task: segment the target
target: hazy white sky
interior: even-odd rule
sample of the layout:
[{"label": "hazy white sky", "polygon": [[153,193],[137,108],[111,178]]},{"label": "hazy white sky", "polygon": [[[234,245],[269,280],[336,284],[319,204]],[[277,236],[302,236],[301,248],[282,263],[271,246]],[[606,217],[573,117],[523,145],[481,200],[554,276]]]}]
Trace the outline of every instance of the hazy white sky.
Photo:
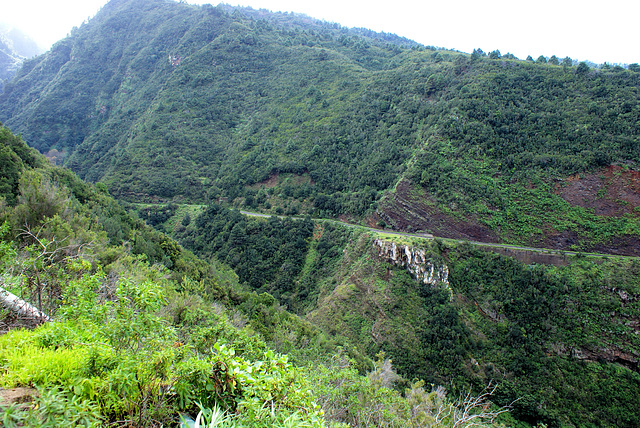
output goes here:
[{"label": "hazy white sky", "polygon": [[[640,63],[640,49],[638,31],[638,19],[640,15],[640,0],[624,0],[593,1],[585,0],[540,0],[536,1],[506,0],[398,0],[392,1],[330,0],[227,0],[230,5],[238,4],[277,11],[292,11],[333,22],[349,27],[363,27],[400,35],[424,44],[470,52],[477,47],[487,52],[498,49],[504,54],[509,52],[524,60],[528,54],[536,58],[540,55],[564,57],[601,63]],[[73,26],[80,26],[84,20],[94,15],[107,0],[0,0],[0,20],[16,26],[31,36],[45,48],[67,35]],[[189,3],[218,3],[218,1],[188,0]]]}]

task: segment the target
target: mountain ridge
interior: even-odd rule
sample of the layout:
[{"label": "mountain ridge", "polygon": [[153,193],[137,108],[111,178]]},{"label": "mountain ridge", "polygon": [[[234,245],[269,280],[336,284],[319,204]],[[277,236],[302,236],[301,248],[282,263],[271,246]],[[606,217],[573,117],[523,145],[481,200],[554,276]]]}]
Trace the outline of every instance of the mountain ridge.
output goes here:
[{"label": "mountain ridge", "polygon": [[[64,163],[88,181],[103,181],[114,195],[134,201],[226,201],[275,213],[277,208],[328,217],[344,216],[391,228],[418,227],[438,235],[454,224],[452,237],[465,238],[464,228],[471,225],[481,232],[479,239],[525,245],[555,245],[559,250],[588,251],[609,248],[613,253],[632,254],[639,235],[637,200],[617,197],[632,190],[631,183],[617,195],[603,190],[599,207],[610,203],[626,215],[611,217],[563,196],[557,180],[568,185],[575,174],[598,174],[609,166],[620,166],[623,175],[638,172],[639,73],[619,67],[590,68],[586,63],[521,61],[492,51],[488,56],[478,49],[470,55],[412,44],[405,39],[379,34],[372,37],[312,18],[219,6],[192,6],[157,0],[126,0],[108,3],[98,15],[52,48],[47,55],[28,61],[0,99],[0,119],[25,137],[35,147]],[[431,213],[433,221],[411,225],[407,219],[392,220],[404,210],[392,201],[410,201],[408,219],[420,210]],[[420,198],[395,197],[398,183]]]}]

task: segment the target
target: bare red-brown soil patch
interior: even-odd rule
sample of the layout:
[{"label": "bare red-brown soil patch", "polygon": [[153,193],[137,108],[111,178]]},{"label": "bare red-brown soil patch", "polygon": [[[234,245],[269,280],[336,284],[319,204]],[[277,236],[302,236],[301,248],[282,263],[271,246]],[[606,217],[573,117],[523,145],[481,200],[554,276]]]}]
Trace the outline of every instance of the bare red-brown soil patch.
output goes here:
[{"label": "bare red-brown soil patch", "polygon": [[618,165],[611,165],[594,174],[579,174],[568,177],[556,185],[556,193],[572,205],[592,209],[596,215],[619,217],[626,214],[640,215],[636,209],[640,204],[640,171],[627,170]]},{"label": "bare red-brown soil patch", "polygon": [[271,174],[267,179],[249,186],[251,188],[271,188],[275,187],[278,183],[279,174]]},{"label": "bare red-brown soil patch", "polygon": [[640,257],[640,237],[633,235],[623,235],[609,241],[594,245],[590,250],[591,252],[608,254]]},{"label": "bare red-brown soil patch", "polygon": [[535,247],[545,248],[559,250],[568,250],[577,245],[578,247],[582,242],[582,237],[578,232],[571,230],[567,230],[559,231],[550,225],[546,225],[542,227],[542,234],[531,236],[528,245]]},{"label": "bare red-brown soil patch", "polygon": [[17,388],[4,389],[0,388],[0,405],[4,406],[8,406],[13,404],[17,404],[28,403],[34,400],[35,397],[37,397],[38,393],[36,389],[27,387],[15,387]]},{"label": "bare red-brown soil patch", "polygon": [[[379,227],[383,223],[395,230],[406,232],[427,232],[440,237],[492,243],[500,242],[498,231],[491,230],[471,215],[460,215],[449,213],[439,207],[435,200],[423,189],[404,179],[396,187],[395,191],[380,201],[378,212],[366,219],[367,224],[373,227]],[[571,176],[558,183],[555,189],[556,193],[571,204],[593,210],[596,215],[615,217],[626,215],[640,216],[640,179],[640,172],[627,170],[620,166],[611,166],[593,174]],[[640,256],[640,237],[630,234],[618,236],[605,242],[590,245],[578,231],[569,230],[559,231],[550,226],[539,235],[533,236],[525,245],[562,251],[580,247],[583,251],[615,255]]]},{"label": "bare red-brown soil patch", "polygon": [[53,164],[58,165],[62,165],[68,153],[59,151],[56,149],[52,149],[45,153],[44,152],[44,156]]}]

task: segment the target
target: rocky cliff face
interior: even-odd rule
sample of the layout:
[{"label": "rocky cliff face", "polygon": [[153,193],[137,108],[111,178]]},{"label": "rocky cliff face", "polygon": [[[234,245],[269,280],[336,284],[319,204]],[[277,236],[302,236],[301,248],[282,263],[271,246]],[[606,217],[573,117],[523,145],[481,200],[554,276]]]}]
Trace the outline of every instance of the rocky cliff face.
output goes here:
[{"label": "rocky cliff face", "polygon": [[449,288],[448,273],[449,275],[448,266],[444,264],[437,266],[427,257],[427,253],[425,249],[415,248],[378,239],[373,242],[378,250],[379,256],[385,259],[389,262],[395,265],[405,267],[417,280],[426,284],[435,285],[440,283]]}]

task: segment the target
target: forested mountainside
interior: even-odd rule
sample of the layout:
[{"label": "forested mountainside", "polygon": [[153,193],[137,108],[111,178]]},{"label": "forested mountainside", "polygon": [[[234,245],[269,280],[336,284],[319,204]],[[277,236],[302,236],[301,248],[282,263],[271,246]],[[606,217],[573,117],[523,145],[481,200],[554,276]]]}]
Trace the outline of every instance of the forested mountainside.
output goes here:
[{"label": "forested mountainside", "polygon": [[63,163],[88,181],[103,181],[115,196],[136,201],[235,201],[270,212],[289,209],[320,216],[347,216],[398,229],[418,228],[442,236],[637,255],[640,242],[638,237],[639,67],[598,67],[554,57],[527,62],[499,52],[466,54],[420,46],[402,38],[359,30],[350,30],[302,16],[222,6],[193,6],[162,0],[113,0],[99,14],[43,55],[27,62],[0,98],[0,119],[40,151]]},{"label": "forested mountainside", "polygon": [[42,51],[33,40],[19,30],[8,26],[0,21],[0,94],[3,90],[4,84],[14,76],[25,58],[31,58],[38,54],[42,53]]},{"label": "forested mountainside", "polygon": [[19,56],[23,58],[31,58],[44,52],[44,50],[28,35],[19,29],[12,26],[5,22],[0,21],[0,35],[4,41],[6,47]]},{"label": "forested mountainside", "polygon": [[0,93],[6,81],[14,75],[22,61],[22,59],[12,48],[9,42],[0,35]]},{"label": "forested mountainside", "polygon": [[[11,308],[1,311],[0,387],[36,387],[35,407],[2,407],[5,426],[57,426],[74,414],[88,426],[176,426],[179,415],[219,414],[225,426],[464,426],[466,416],[499,426],[638,426],[640,263],[640,245],[639,66],[595,68],[554,57],[523,61],[497,52],[468,54],[422,46],[403,38],[321,22],[305,16],[226,6],[195,6],[167,0],[112,0],[93,18],[43,55],[26,61],[0,96],[0,141],[0,286],[44,312],[32,330],[17,330],[26,321]],[[462,243],[459,239],[550,247],[560,266],[527,264]],[[381,229],[426,232],[454,240],[393,236],[318,218],[347,219]],[[250,218],[238,212],[243,208],[290,217]],[[601,252],[609,257],[568,256],[563,250]],[[53,165],[34,148],[79,174]]]},{"label": "forested mountainside", "polygon": [[[229,196],[244,190],[242,185],[256,183],[277,171],[303,173],[307,168],[330,194],[338,190],[354,191],[369,185],[381,190],[394,181],[396,169],[407,156],[398,154],[407,144],[389,148],[389,154],[373,137],[343,136],[344,153],[336,149],[325,167],[318,164],[319,156],[329,156],[326,146],[325,125],[333,133],[345,133],[346,123],[335,123],[340,117],[363,116],[369,109],[368,99],[351,102],[360,97],[359,90],[340,90],[344,87],[363,87],[357,76],[367,70],[379,70],[402,49],[396,44],[355,35],[328,24],[320,25],[303,18],[298,24],[279,25],[279,20],[252,20],[239,11],[227,14],[225,8],[197,7],[166,1],[132,0],[111,2],[87,25],[53,47],[49,54],[29,62],[3,96],[2,119],[10,128],[16,127],[32,145],[44,153],[52,149],[69,153],[67,165],[89,180],[103,180],[118,197],[141,193],[165,198],[179,196],[203,199],[217,196],[211,186]],[[336,111],[328,115],[322,93],[334,87],[336,102]],[[349,133],[366,132],[378,119],[371,118]],[[341,166],[343,156],[352,157],[359,169]],[[367,174],[367,167],[381,169],[377,175]],[[313,168],[301,160],[312,155]],[[371,159],[370,151],[376,151],[380,159]],[[263,135],[273,128],[273,135]]]}]

